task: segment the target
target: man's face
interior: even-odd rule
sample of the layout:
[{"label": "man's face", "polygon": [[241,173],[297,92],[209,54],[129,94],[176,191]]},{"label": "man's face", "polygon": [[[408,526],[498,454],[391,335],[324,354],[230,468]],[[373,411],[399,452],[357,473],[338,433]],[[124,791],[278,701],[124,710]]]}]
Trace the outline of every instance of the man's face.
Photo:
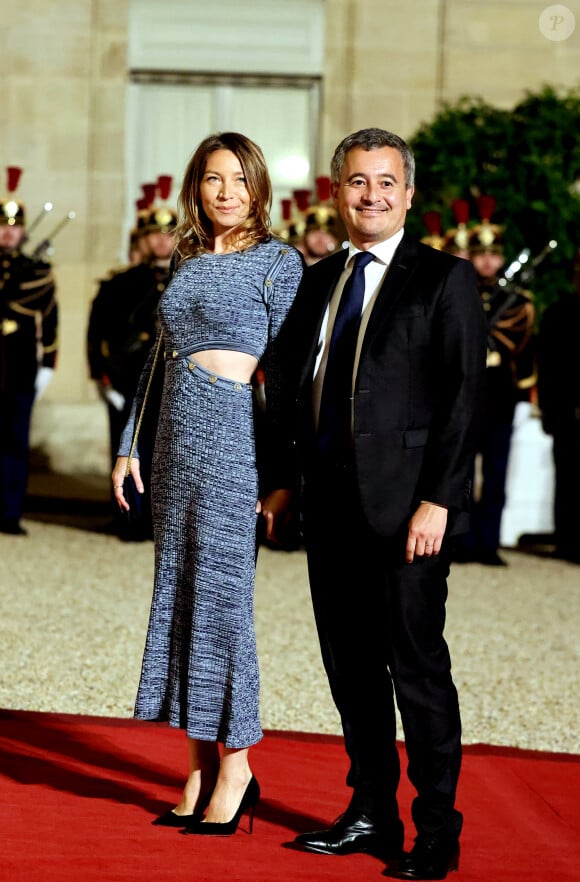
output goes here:
[{"label": "man's face", "polygon": [[337,240],[332,234],[324,230],[319,230],[313,229],[307,231],[304,236],[304,243],[308,254],[313,257],[320,258],[327,256],[337,249]]},{"label": "man's face", "polygon": [[387,240],[403,227],[408,209],[410,209],[414,188],[406,185],[402,156],[396,148],[384,147],[367,151],[357,147],[347,152],[340,182],[333,186],[333,198],[353,244],[362,251],[375,243]]},{"label": "man's face", "polygon": [[480,253],[476,253],[471,256],[471,261],[478,275],[484,279],[492,279],[496,277],[504,264],[505,258],[500,254],[487,251]]},{"label": "man's face", "polygon": [[16,250],[21,246],[25,233],[25,228],[21,225],[16,225],[0,224],[0,248],[9,251]]},{"label": "man's face", "polygon": [[147,239],[148,252],[151,257],[160,260],[170,258],[173,250],[174,239],[172,233],[155,232],[148,234]]}]

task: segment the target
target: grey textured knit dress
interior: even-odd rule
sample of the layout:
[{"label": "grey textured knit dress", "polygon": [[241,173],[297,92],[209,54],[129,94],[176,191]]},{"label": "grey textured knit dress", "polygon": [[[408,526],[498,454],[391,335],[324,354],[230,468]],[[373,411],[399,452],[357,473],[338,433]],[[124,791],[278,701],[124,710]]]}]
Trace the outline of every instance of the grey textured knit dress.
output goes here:
[{"label": "grey textured knit dress", "polygon": [[[234,350],[254,355],[264,366],[268,402],[275,413],[277,388],[276,337],[290,307],[303,272],[300,253],[273,239],[239,252],[224,254],[205,253],[181,264],[158,304],[165,358],[163,388],[153,460],[151,484],[155,547],[155,578],[153,598],[135,712],[137,719],[163,721],[186,730],[188,737],[222,743],[231,748],[245,748],[259,741],[262,735],[259,718],[259,676],[255,641],[253,603],[255,567],[257,478],[252,386],[211,374],[195,362],[195,353],[207,349]],[[118,454],[128,455],[135,421],[134,415],[125,430]],[[138,413],[148,372],[145,366],[134,408]]]}]

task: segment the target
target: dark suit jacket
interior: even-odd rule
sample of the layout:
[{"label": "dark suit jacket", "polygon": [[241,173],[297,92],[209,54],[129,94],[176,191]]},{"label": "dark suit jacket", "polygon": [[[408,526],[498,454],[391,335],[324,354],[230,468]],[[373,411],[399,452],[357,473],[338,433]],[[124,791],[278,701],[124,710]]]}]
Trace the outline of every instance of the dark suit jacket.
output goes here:
[{"label": "dark suit jacket", "polygon": [[[470,492],[470,480],[485,368],[486,326],[471,264],[421,244],[405,235],[399,246],[375,302],[364,337],[354,392],[354,454],[363,510],[373,530],[388,537],[404,527],[422,499],[449,508],[448,534],[466,529]],[[341,251],[307,269],[282,335],[282,344],[286,362],[286,434],[295,453],[298,467],[308,482],[314,467],[314,435],[312,415],[312,377],[321,324],[329,301],[349,253]],[[278,486],[289,486],[289,473],[280,470]]]}]

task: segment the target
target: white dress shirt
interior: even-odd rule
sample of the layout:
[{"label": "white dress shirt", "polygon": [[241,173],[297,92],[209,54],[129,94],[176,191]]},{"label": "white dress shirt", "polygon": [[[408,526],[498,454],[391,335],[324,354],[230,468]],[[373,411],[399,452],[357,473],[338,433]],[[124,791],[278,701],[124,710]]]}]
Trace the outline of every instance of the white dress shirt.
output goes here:
[{"label": "white dress shirt", "polygon": [[[370,315],[394,254],[404,234],[404,228],[388,239],[374,245],[368,250],[376,258],[365,267],[365,291],[361,318],[353,369],[353,388],[358,366],[362,343]],[[332,295],[321,326],[313,377],[313,404],[315,421],[317,425],[323,384],[332,332],[341,297],[346,283],[351,274],[354,263],[354,257],[360,250],[350,243],[348,256],[345,266]]]}]

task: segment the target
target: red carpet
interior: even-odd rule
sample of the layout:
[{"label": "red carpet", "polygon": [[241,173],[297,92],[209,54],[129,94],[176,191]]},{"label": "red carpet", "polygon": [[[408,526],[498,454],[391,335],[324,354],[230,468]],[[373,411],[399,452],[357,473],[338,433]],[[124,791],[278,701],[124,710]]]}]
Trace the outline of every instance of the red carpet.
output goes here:
[{"label": "red carpet", "polygon": [[[207,841],[149,824],[153,817],[177,801],[186,771],[184,734],[163,726],[129,721],[10,711],[0,711],[0,821],[1,825],[0,878],[3,882],[200,882],[333,882],[384,879],[382,862],[369,856],[336,857],[309,855],[282,847],[298,832],[325,825],[343,810],[348,797],[344,782],[346,764],[340,738],[269,732],[253,753],[253,769],[261,784],[263,797],[256,813],[253,835],[248,835],[246,819],[234,837]],[[466,748],[459,800],[465,819],[460,870],[449,877],[452,882],[502,882],[513,879],[528,882],[577,882],[580,878],[580,757],[476,746]],[[410,845],[413,830],[409,822],[410,787],[404,778],[399,792]]]}]

